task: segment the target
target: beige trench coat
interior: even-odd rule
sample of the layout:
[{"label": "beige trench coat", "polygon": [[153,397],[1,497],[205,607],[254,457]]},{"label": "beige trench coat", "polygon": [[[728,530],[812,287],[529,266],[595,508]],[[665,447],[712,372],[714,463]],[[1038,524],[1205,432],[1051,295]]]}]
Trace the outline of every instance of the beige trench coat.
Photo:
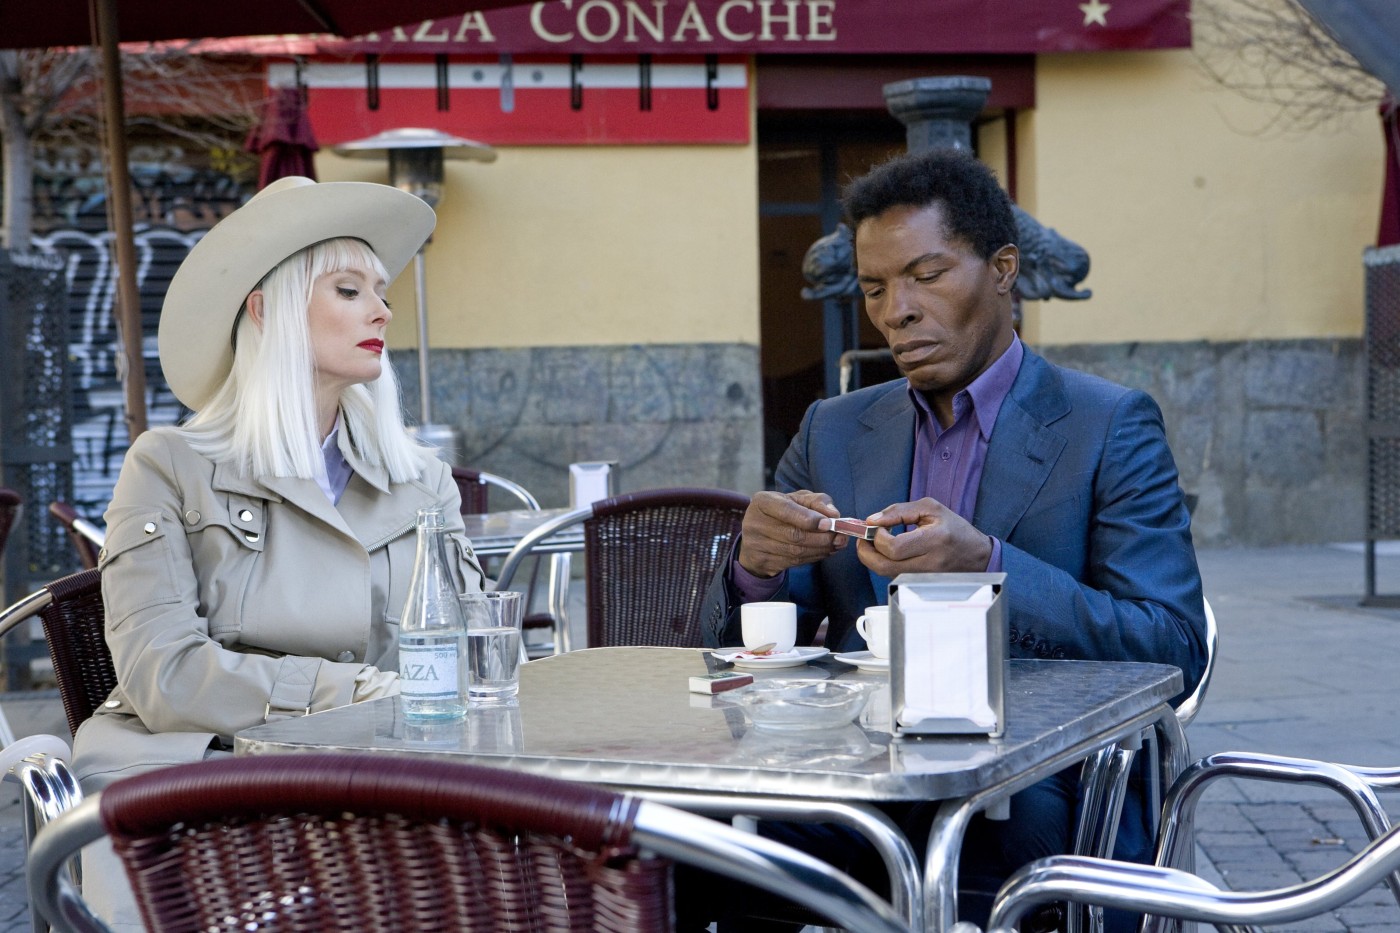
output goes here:
[{"label": "beige trench coat", "polygon": [[108,640],[120,686],[76,735],[74,770],[89,790],[151,767],[200,760],[210,748],[227,747],[236,732],[268,720],[350,704],[357,676],[367,667],[397,670],[397,632],[416,554],[416,512],[423,507],[441,507],[455,546],[460,588],[481,589],[481,569],[463,533],[457,489],[447,465],[434,462],[414,482],[391,483],[385,470],[361,462],[340,432],[341,450],[354,472],[338,505],[332,505],[315,481],[290,478],[250,479],[195,452],[174,431],[159,429],[142,434],[129,450],[106,515],[107,537],[100,561]]}]

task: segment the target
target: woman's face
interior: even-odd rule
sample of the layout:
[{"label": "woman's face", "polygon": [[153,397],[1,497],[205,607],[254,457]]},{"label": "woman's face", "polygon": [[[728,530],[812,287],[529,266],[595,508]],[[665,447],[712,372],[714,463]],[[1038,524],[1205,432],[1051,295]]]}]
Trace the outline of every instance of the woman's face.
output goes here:
[{"label": "woman's face", "polygon": [[316,370],[318,398],[335,400],[346,387],[375,381],[381,374],[385,330],[393,314],[383,298],[387,283],[363,263],[355,263],[345,270],[323,274],[314,282],[308,312],[309,333]]}]

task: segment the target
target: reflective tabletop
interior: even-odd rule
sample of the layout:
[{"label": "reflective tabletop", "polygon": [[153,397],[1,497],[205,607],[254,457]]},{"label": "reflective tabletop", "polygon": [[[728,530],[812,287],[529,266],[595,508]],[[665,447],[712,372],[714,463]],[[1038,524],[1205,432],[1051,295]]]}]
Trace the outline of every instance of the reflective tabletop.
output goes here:
[{"label": "reflective tabletop", "polygon": [[[476,553],[481,556],[499,556],[507,554],[524,536],[548,520],[567,513],[569,509],[556,509],[499,511],[463,516],[466,535],[471,542]],[[576,525],[560,531],[534,548],[536,552],[546,553],[580,551],[583,546],[582,526]]]},{"label": "reflective tabletop", "polygon": [[[1012,660],[1009,666],[1006,734],[997,740],[983,736],[894,739],[888,731],[888,691],[877,689],[857,722],[836,729],[787,733],[753,730],[742,710],[721,694],[713,697],[688,692],[688,677],[707,671],[706,653],[700,649],[621,647],[580,650],[524,664],[516,707],[471,707],[464,722],[427,727],[404,723],[395,697],[254,727],[237,735],[236,752],[252,754],[315,750],[368,750],[450,756],[563,778],[631,787],[880,801],[961,797],[1012,778],[1094,736],[1127,734],[1128,723],[1150,716],[1182,688],[1178,669],[1158,664]],[[827,659],[801,667],[754,671],[755,678],[833,678],[887,685],[888,675],[861,672]]]}]

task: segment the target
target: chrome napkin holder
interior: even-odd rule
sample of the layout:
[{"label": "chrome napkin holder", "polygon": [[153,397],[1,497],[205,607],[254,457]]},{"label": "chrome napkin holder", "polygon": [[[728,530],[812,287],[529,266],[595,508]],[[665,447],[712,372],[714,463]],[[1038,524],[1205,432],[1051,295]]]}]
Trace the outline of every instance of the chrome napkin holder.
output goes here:
[{"label": "chrome napkin holder", "polygon": [[[1001,736],[1005,730],[1005,668],[1010,644],[1003,591],[1005,573],[917,573],[899,575],[889,586],[890,626],[891,730],[896,736],[933,734]],[[947,683],[960,680],[954,692],[937,693],[937,677],[948,677]]]}]

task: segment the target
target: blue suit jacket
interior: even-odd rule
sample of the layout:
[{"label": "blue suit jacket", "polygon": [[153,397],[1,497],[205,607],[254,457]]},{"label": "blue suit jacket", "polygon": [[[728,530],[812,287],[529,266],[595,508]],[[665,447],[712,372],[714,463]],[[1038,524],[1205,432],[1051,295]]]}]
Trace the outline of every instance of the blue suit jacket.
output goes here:
[{"label": "blue suit jacket", "polygon": [[[1188,692],[1200,676],[1205,660],[1203,598],[1186,509],[1158,407],[1145,393],[1054,365],[1027,349],[1016,379],[998,415],[985,461],[972,523],[1001,541],[1013,657],[1149,661],[1174,664],[1183,670]],[[909,498],[916,416],[903,379],[812,404],[776,472],[777,487],[783,491],[805,489],[827,493],[843,515],[862,517]],[[865,648],[853,624],[865,607],[886,602],[888,582],[859,563],[855,547],[847,547],[821,562],[789,570],[784,592],[774,598],[798,602],[803,633],[812,633],[822,618],[829,618],[826,644],[837,651]],[[716,578],[703,618],[707,645],[738,644],[738,597],[726,580]]]}]

